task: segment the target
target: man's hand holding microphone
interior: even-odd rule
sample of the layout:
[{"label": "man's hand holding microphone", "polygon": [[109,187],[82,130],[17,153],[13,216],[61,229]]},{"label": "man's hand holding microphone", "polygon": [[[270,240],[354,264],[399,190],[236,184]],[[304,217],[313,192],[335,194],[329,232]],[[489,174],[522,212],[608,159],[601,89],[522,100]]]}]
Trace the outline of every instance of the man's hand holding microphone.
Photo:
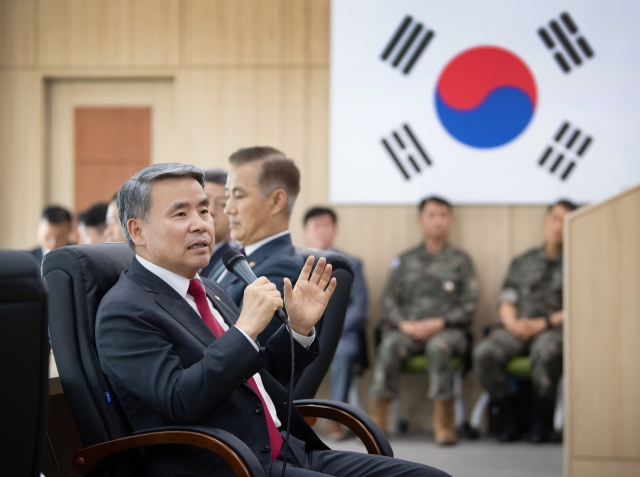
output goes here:
[{"label": "man's hand holding microphone", "polygon": [[[327,265],[325,257],[320,257],[312,274],[315,257],[311,256],[307,259],[294,288],[288,278],[284,278],[284,301],[289,317],[289,324],[292,330],[303,336],[308,336],[324,312],[329,300],[336,288],[336,279],[331,277],[332,265]],[[283,300],[274,283],[269,282],[264,276],[256,279],[245,288],[243,302],[243,307],[235,326],[255,340],[270,322],[276,312],[283,307]]]}]

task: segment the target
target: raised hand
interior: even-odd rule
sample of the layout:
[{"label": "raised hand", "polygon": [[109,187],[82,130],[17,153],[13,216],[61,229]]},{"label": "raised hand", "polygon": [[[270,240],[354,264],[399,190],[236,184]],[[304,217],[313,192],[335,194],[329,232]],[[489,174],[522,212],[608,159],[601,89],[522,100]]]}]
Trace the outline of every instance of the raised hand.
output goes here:
[{"label": "raised hand", "polygon": [[325,310],[329,300],[336,288],[336,279],[331,277],[332,265],[327,265],[324,257],[319,258],[315,270],[311,273],[315,260],[315,256],[310,256],[303,267],[294,289],[289,278],[284,278],[284,301],[289,317],[291,329],[304,336],[308,336],[317,322],[321,317]]}]

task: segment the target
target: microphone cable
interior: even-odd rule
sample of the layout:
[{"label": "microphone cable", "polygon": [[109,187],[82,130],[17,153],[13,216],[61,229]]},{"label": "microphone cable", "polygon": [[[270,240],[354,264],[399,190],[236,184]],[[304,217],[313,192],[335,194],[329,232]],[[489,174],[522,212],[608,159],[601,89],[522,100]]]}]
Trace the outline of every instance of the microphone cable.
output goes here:
[{"label": "microphone cable", "polygon": [[52,453],[53,458],[57,473],[59,477],[63,477],[61,472],[56,454],[53,446],[47,430],[46,435],[46,436],[48,443],[48,444]]},{"label": "microphone cable", "polygon": [[289,446],[290,426],[291,422],[293,386],[294,384],[295,357],[293,333],[289,323],[288,316],[287,321],[284,325],[288,331],[290,340],[291,357],[290,376],[289,391],[286,429],[285,448],[281,477],[285,477],[285,471],[286,469]]}]

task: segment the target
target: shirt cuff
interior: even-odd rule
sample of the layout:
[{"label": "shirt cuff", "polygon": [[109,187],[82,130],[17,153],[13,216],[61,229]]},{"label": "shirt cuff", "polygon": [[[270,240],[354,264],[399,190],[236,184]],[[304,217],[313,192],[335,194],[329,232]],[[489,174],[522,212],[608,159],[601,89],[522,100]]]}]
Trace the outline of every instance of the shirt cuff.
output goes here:
[{"label": "shirt cuff", "polygon": [[312,331],[310,336],[303,336],[291,329],[293,337],[300,345],[306,349],[308,349],[314,341],[316,335],[315,330],[315,326],[312,330]]},{"label": "shirt cuff", "polygon": [[[252,340],[250,336],[245,333],[244,331],[237,327],[236,327],[250,342],[253,346],[257,352],[259,352],[259,348],[257,344],[254,340]],[[315,333],[314,334],[315,336]]]}]

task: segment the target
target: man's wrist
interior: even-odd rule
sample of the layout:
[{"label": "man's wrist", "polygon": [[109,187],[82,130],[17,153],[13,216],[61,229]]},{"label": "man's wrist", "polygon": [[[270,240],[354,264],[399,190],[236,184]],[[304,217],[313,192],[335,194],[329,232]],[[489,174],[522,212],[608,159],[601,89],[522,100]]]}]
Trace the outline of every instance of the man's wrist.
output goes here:
[{"label": "man's wrist", "polygon": [[299,325],[295,325],[290,323],[291,329],[296,333],[304,337],[310,337],[314,329],[313,325],[311,328],[306,327],[302,327]]}]

